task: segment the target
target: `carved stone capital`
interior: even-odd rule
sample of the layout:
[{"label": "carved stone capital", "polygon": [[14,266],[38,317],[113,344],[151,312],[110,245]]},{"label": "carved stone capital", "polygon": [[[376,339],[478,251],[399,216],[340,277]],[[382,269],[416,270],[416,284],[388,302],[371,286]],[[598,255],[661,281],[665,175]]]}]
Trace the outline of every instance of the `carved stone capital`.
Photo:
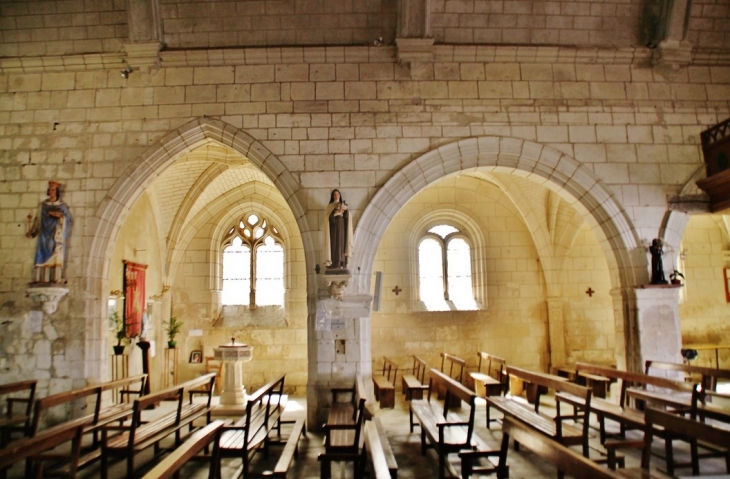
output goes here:
[{"label": "carved stone capital", "polygon": [[154,41],[153,42],[131,43],[124,43],[124,49],[127,55],[127,63],[132,69],[147,70],[159,67],[160,52],[162,45],[160,42]]}]

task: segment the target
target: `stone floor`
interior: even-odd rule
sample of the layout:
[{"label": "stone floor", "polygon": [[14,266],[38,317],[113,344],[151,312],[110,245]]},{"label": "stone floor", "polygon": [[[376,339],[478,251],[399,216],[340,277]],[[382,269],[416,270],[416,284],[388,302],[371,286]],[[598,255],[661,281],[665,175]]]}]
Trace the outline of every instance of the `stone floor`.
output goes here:
[{"label": "stone floor", "polygon": [[[398,474],[399,479],[424,479],[437,478],[438,458],[432,449],[423,457],[420,452],[420,435],[418,431],[410,434],[408,422],[408,404],[399,396],[394,409],[376,410],[381,417],[399,467]],[[317,479],[321,475],[317,455],[323,451],[323,437],[318,431],[308,431],[307,436],[300,441],[300,453],[294,464],[289,478]],[[524,448],[517,452],[510,448],[509,454],[510,478],[515,479],[525,478],[534,479],[557,477],[555,468],[539,459]],[[493,423],[491,431],[485,428],[485,406],[482,400],[478,406],[476,434],[495,449],[499,447],[501,436],[500,426]],[[706,459],[701,462],[702,474],[723,474],[725,478],[729,478],[722,459]],[[207,477],[207,471],[202,463],[195,463],[183,468],[182,478],[201,479]],[[305,416],[306,404],[303,398],[291,398],[286,414],[290,417]],[[652,471],[664,469],[664,445],[662,441],[656,441],[652,458]],[[334,464],[332,471],[333,479],[348,479],[353,477],[351,464]],[[257,473],[272,468],[277,456],[277,448],[272,448],[273,453],[269,459],[258,457],[253,468]],[[137,477],[141,477],[149,466],[155,462],[150,450],[139,456]],[[239,460],[224,460],[222,478],[233,478],[241,463]],[[626,456],[627,467],[638,467],[640,460],[640,451],[627,451]],[[675,458],[679,461],[689,460],[688,447],[679,443],[675,449]],[[124,464],[118,463],[111,466],[108,478],[124,478]],[[80,478],[100,478],[98,464],[84,470],[79,474]],[[457,474],[459,472],[458,457],[454,456],[450,461]],[[546,409],[554,405],[546,397],[540,409]],[[15,468],[8,477],[22,477]],[[691,475],[689,468],[677,471],[683,475]],[[642,433],[630,432],[630,437],[641,438]],[[597,431],[593,429],[592,434],[597,437]],[[493,411],[493,415],[500,416]]]}]

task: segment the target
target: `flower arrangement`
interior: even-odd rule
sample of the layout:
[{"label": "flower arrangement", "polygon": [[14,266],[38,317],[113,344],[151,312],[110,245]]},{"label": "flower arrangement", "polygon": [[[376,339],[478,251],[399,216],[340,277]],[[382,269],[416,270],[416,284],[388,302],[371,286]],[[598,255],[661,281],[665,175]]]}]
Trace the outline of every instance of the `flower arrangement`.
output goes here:
[{"label": "flower arrangement", "polygon": [[684,275],[682,273],[675,269],[669,276],[671,283],[676,285],[680,285],[682,284],[682,280],[680,278],[684,279]]}]

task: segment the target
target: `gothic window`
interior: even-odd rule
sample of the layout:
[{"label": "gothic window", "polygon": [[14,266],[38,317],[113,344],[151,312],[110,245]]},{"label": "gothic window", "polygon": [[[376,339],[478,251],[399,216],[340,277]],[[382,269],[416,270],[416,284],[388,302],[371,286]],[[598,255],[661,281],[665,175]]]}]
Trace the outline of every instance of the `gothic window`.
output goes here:
[{"label": "gothic window", "polygon": [[420,299],[429,311],[468,310],[474,310],[478,307],[474,297],[472,281],[472,262],[470,245],[467,238],[456,227],[445,224],[441,224],[431,228],[422,237],[418,247],[419,285],[419,293]]},{"label": "gothic window", "polygon": [[284,250],[279,231],[265,219],[255,214],[246,214],[236,224],[230,228],[223,241],[222,288],[222,305],[246,305],[251,307],[273,305],[284,305]]}]

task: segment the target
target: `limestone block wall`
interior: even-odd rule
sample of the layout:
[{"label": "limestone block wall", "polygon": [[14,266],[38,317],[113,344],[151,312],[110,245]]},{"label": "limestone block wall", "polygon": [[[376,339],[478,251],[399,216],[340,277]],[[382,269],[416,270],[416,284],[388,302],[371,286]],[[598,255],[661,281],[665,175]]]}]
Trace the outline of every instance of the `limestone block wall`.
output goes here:
[{"label": "limestone block wall", "polygon": [[[725,299],[724,268],[730,267],[722,252],[730,251],[730,241],[728,235],[727,216],[723,217],[718,215],[701,215],[691,217],[682,240],[682,248],[686,249],[686,256],[680,269],[684,275],[683,299],[679,305],[682,340],[684,344],[727,344],[730,333],[730,324],[728,320],[730,313],[730,304]],[[700,355],[693,364],[716,367],[714,351],[700,351]],[[730,352],[726,350],[719,350],[722,367],[727,367],[730,361]],[[665,260],[665,269],[670,269],[672,255],[676,259],[676,252]]]},{"label": "limestone block wall", "polygon": [[391,0],[345,1],[328,2],[304,0],[234,1],[226,2],[162,0],[161,7],[166,43],[171,48],[217,47],[268,45],[370,45],[381,36],[386,43],[391,43],[395,37],[396,13],[396,2]]},{"label": "limestone block wall", "polygon": [[10,0],[0,3],[0,57],[17,57],[112,52],[119,52],[127,36],[127,23],[126,0],[97,0],[90,2],[71,0],[41,1]]},{"label": "limestone block wall", "polygon": [[[565,334],[566,364],[574,364],[578,362],[587,362],[595,364],[611,364],[615,362],[614,354],[615,334],[616,330],[612,306],[610,277],[605,257],[593,232],[584,224],[569,250],[561,277],[561,285]],[[590,288],[593,292],[590,296],[586,291]]]}]

